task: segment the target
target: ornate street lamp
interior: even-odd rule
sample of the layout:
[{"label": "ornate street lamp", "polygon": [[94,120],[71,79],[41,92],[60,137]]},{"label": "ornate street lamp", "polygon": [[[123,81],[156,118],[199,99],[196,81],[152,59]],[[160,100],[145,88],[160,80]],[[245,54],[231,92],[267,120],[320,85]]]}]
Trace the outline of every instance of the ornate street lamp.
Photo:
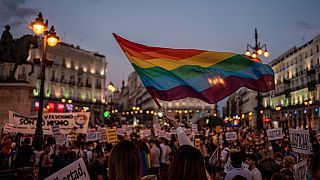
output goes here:
[{"label": "ornate street lamp", "polygon": [[[247,49],[244,55],[248,57],[254,61],[262,63],[261,62],[260,58],[259,60],[259,55],[264,55],[264,57],[268,57],[270,53],[269,52],[267,49],[266,44],[261,45],[259,41],[258,40],[258,35],[256,27],[255,30],[255,44],[256,45],[252,46],[249,44],[247,44]],[[262,98],[260,92],[257,92],[257,105],[256,109],[257,119],[257,127],[258,129],[262,129],[263,128],[262,113],[260,113],[261,109],[261,104]]]},{"label": "ornate street lamp", "polygon": [[47,61],[46,58],[47,48],[47,44],[52,47],[56,45],[59,41],[59,37],[56,35],[55,30],[53,25],[48,31],[48,20],[44,21],[43,17],[41,12],[39,12],[38,17],[29,26],[29,28],[33,30],[36,35],[42,35],[43,33],[43,55],[41,65],[41,82],[40,87],[39,106],[38,115],[35,134],[35,146],[38,150],[42,150],[43,137],[42,122],[44,94],[44,88],[45,70]]}]

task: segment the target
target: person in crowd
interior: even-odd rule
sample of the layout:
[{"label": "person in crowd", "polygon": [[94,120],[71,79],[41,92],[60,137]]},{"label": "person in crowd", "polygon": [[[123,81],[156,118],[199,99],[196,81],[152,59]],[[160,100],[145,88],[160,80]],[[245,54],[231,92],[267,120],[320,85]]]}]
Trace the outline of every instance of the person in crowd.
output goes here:
[{"label": "person in crowd", "polygon": [[17,167],[30,167],[34,165],[34,155],[32,147],[30,144],[31,139],[27,137],[27,138],[24,139],[23,144],[18,150],[17,154],[17,158],[16,163]]},{"label": "person in crowd", "polygon": [[104,160],[105,162],[104,154],[102,152],[98,152],[100,153],[97,153],[95,160],[93,161],[89,167],[89,171],[90,179],[93,180],[104,180],[104,176],[105,178],[107,175],[107,170],[104,166]]},{"label": "person in crowd", "polygon": [[126,140],[124,140],[115,145],[111,152],[109,159],[109,165],[108,180],[139,180],[140,178],[140,153],[138,148],[133,142]]},{"label": "person in crowd", "polygon": [[50,147],[50,145],[46,145],[44,148],[44,152],[42,153],[40,157],[39,164],[38,176],[39,180],[41,180],[47,177],[48,177],[49,173],[49,169],[51,166],[49,159]]},{"label": "person in crowd", "polygon": [[262,176],[259,170],[256,166],[257,162],[257,158],[255,154],[249,153],[251,154],[247,154],[246,157],[245,164],[246,162],[249,166],[249,169],[252,175],[252,179],[255,180],[262,180]]},{"label": "person in crowd", "polygon": [[202,180],[206,180],[207,178],[203,157],[201,153],[198,149],[193,147],[189,145],[182,145],[177,151],[174,158],[170,171],[169,178],[167,179],[172,180],[195,180],[193,179]]},{"label": "person in crowd", "polygon": [[293,177],[294,173],[293,172],[293,168],[294,164],[296,164],[295,160],[294,158],[290,156],[286,156],[283,160],[282,166],[284,167],[280,170],[280,174],[281,173],[285,175]]},{"label": "person in crowd", "polygon": [[238,175],[245,177],[248,180],[252,180],[252,175],[251,173],[246,167],[242,166],[242,158],[241,154],[238,150],[232,149],[230,152],[230,157],[232,168],[232,169],[226,172],[225,180],[231,180]]},{"label": "person in crowd", "polygon": [[140,156],[141,162],[141,174],[140,172],[141,177],[146,176],[150,167],[150,160],[149,155],[150,151],[145,141],[141,140],[139,143]]},{"label": "person in crowd", "polygon": [[312,178],[315,179],[320,179],[320,151],[318,151],[314,156],[312,162],[311,168],[312,174]]},{"label": "person in crowd", "polygon": [[166,172],[168,171],[169,167],[168,161],[169,157],[169,153],[171,152],[171,149],[168,144],[168,140],[164,138],[161,138],[161,142],[160,147],[162,152],[161,155],[160,168],[161,176],[161,177],[163,180],[165,175],[166,177]]},{"label": "person in crowd", "polygon": [[150,167],[149,172],[148,174],[152,175],[156,175],[159,179],[159,175],[160,163],[161,152],[160,150],[156,144],[157,144],[156,140],[153,139],[149,142],[151,147],[150,150]]}]

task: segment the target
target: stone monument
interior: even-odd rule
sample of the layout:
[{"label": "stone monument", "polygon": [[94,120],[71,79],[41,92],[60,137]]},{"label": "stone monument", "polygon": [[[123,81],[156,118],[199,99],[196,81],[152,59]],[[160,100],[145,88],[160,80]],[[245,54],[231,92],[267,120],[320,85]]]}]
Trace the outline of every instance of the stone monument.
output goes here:
[{"label": "stone monument", "polygon": [[31,64],[31,70],[28,74],[29,77],[33,73],[34,67],[33,62],[27,61],[31,44],[32,44],[34,48],[38,48],[37,41],[37,37],[30,35],[26,35],[14,40],[10,32],[10,26],[6,25],[1,37],[0,42],[0,129],[2,129],[5,123],[9,122],[9,112],[10,110],[18,113],[22,115],[28,116],[31,114],[32,96],[32,92],[35,86],[29,83],[25,78],[17,77],[16,72],[19,66],[25,64]]}]

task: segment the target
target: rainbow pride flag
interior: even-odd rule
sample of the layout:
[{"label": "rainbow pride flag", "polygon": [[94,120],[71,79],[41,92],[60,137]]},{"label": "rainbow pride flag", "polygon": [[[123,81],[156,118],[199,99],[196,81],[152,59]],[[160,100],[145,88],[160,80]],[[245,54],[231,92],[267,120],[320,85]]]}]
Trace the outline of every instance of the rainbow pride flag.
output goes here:
[{"label": "rainbow pride flag", "polygon": [[136,71],[136,72],[152,97],[167,101],[176,100],[188,97],[197,98],[209,103],[216,103],[234,92],[241,87],[246,87],[255,91],[266,92],[274,89],[274,71],[267,65],[253,61],[243,55],[227,52],[219,52],[191,49],[177,49],[154,47],[144,45],[129,41],[115,34],[113,34],[118,43]]}]

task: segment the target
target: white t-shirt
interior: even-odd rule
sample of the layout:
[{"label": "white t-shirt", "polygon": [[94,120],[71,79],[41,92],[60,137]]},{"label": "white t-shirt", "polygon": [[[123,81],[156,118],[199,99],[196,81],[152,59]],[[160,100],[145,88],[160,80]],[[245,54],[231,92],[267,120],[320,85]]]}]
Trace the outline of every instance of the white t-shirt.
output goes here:
[{"label": "white t-shirt", "polygon": [[241,168],[234,168],[229,171],[227,171],[225,178],[225,180],[232,180],[235,176],[239,175],[244,177],[248,180],[254,180],[252,179],[252,175],[251,173],[248,169],[244,167],[239,167]]},{"label": "white t-shirt", "polygon": [[262,180],[262,176],[260,172],[257,168],[255,168],[250,171],[252,175],[253,179],[254,180]]}]

